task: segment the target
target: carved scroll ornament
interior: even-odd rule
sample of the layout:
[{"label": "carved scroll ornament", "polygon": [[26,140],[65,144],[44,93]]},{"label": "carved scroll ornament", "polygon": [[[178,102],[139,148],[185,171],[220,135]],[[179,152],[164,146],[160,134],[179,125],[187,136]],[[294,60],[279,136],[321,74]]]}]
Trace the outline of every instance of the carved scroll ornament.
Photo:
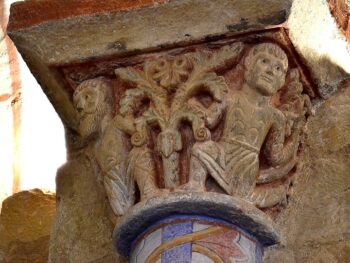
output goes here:
[{"label": "carved scroll ornament", "polygon": [[[303,89],[298,70],[289,68],[287,55],[278,45],[270,43],[261,43],[250,48],[239,42],[214,50],[201,50],[174,56],[165,56],[147,60],[141,65],[115,69],[116,77],[128,87],[119,103],[118,113],[113,116],[114,102],[110,101],[112,88],[107,80],[99,78],[82,82],[75,91],[74,101],[80,120],[80,131],[82,136],[87,137],[97,133],[97,139],[94,145],[95,156],[104,176],[104,183],[112,208],[117,215],[123,215],[138,199],[136,194],[139,190],[141,201],[172,191],[218,191],[249,200],[261,208],[271,207],[285,203],[291,178],[290,174],[297,162],[297,155],[306,115],[313,114],[309,97],[302,93]],[[242,85],[238,88],[231,88],[232,83],[225,78],[225,73],[239,67],[243,68]],[[190,140],[184,135],[183,126],[190,127],[192,135]],[[186,162],[188,170],[180,169],[182,162]],[[214,188],[207,186],[210,180]],[[186,178],[185,184],[181,178]]]}]

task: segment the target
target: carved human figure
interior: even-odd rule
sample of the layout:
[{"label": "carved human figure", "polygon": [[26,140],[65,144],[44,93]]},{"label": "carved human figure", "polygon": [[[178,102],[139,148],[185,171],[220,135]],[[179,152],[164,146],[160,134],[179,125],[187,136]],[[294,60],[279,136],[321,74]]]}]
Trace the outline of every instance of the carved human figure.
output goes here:
[{"label": "carved human figure", "polygon": [[[73,262],[90,262],[92,257],[103,257],[106,261],[119,262],[113,248],[111,235],[113,231],[115,218],[112,210],[106,199],[106,192],[104,188],[102,173],[97,164],[94,152],[95,147],[101,133],[105,131],[112,116],[112,109],[113,99],[109,84],[101,78],[85,81],[74,91],[73,101],[79,123],[77,129],[83,136],[77,140],[73,137],[69,141],[75,146],[67,162],[58,170],[56,178],[57,193],[57,215],[54,219],[51,236],[48,259],[50,263]],[[95,244],[89,247],[85,244]],[[71,136],[70,132],[66,135]]]},{"label": "carved human figure", "polygon": [[[293,181],[293,177],[286,177],[296,164],[297,158],[297,149],[295,149],[294,156],[287,162],[277,167],[272,167],[260,171],[259,177],[257,181],[259,184],[249,199],[258,207],[261,208],[271,207],[280,204],[285,205],[287,202],[287,195],[290,190],[290,185]],[[290,70],[286,79],[286,86],[281,90],[279,111],[280,109],[286,118],[286,127],[285,134],[287,137],[291,135],[296,124],[304,126],[305,121],[305,114],[314,115],[314,111],[309,96],[305,94],[302,94],[303,90],[303,86],[300,80],[300,75],[298,69]],[[279,182],[275,183],[271,186],[266,187],[267,184],[272,182]],[[285,178],[282,182],[278,180]]]},{"label": "carved human figure", "polygon": [[310,115],[314,115],[315,111],[312,109],[312,105],[309,96],[305,94],[302,94],[303,90],[302,82],[301,84],[300,79],[300,75],[298,69],[294,69],[289,72],[288,78],[288,85],[286,85],[286,88],[282,94],[280,100],[282,105],[278,108],[285,114],[287,121],[287,127],[286,134],[289,135],[293,126],[294,121],[304,117],[306,114]]},{"label": "carved human figure", "polygon": [[271,105],[271,98],[285,84],[285,78],[288,67],[288,60],[284,51],[276,45],[271,43],[262,43],[251,48],[244,61],[245,72],[243,85],[240,90],[230,91],[225,103],[217,104],[205,109],[208,127],[215,127],[224,116],[224,125],[223,134],[218,142],[210,140],[205,142],[197,142],[192,149],[190,164],[189,182],[183,188],[189,190],[204,191],[207,174],[211,175],[220,186],[229,194],[247,198],[252,194],[259,171],[259,154],[262,150],[266,159],[271,166],[276,166],[289,160],[295,151],[298,144],[300,128],[295,125],[291,136],[285,142],[285,129],[286,121],[282,112]]},{"label": "carved human figure", "polygon": [[[104,184],[112,209],[116,215],[122,215],[135,203],[135,187],[134,182],[136,182],[140,190],[141,200],[157,195],[160,191],[156,184],[156,174],[155,165],[151,151],[146,145],[139,147],[134,147],[130,152],[129,141],[129,137],[135,134],[135,122],[137,126],[138,121],[133,114],[137,111],[143,97],[142,91],[135,89],[128,89],[120,101],[120,106],[119,113],[113,117],[114,97],[110,83],[102,78],[96,78],[82,82],[77,88],[73,96],[74,104],[77,110],[79,118],[79,131],[84,138],[90,139],[94,138],[94,155],[99,166],[102,171]],[[131,138],[137,140],[136,135]]]},{"label": "carved human figure", "polygon": [[[140,192],[140,196],[141,200],[145,200],[153,196],[159,195],[161,192],[157,185],[156,176],[156,170],[154,158],[151,151],[146,144],[140,143],[145,138],[138,138],[139,133],[135,133],[135,127],[131,128],[128,133],[134,135],[130,138],[136,146],[131,150],[126,161],[126,175],[130,180],[135,181]],[[120,127],[132,124],[136,126],[139,125],[147,125],[139,123],[144,121],[143,117],[135,118],[135,111],[139,110],[144,96],[143,91],[136,89],[128,89],[125,93],[120,102],[120,108],[119,110],[120,114],[116,116]],[[140,147],[136,145],[141,144]]]},{"label": "carved human figure", "polygon": [[125,162],[128,153],[125,145],[127,140],[126,136],[127,132],[132,132],[132,123],[127,125],[128,122],[118,116],[113,119],[114,95],[110,82],[102,78],[97,78],[84,81],[76,88],[73,97],[73,101],[79,117],[79,131],[82,137],[90,140],[94,139],[93,148],[92,152],[103,174],[103,180],[107,195],[109,199],[111,207],[116,215],[121,215],[134,203],[133,182],[126,175],[125,166]]}]

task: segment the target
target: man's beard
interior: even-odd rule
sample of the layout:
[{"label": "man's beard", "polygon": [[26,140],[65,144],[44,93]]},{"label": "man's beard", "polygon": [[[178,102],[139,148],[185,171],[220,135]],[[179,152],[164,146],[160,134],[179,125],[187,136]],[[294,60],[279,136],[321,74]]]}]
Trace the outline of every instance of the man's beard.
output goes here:
[{"label": "man's beard", "polygon": [[80,119],[79,128],[80,135],[84,138],[91,137],[97,135],[100,131],[101,123],[103,119],[103,118],[107,113],[107,108],[100,105],[99,105],[94,113],[85,113],[81,120]]}]

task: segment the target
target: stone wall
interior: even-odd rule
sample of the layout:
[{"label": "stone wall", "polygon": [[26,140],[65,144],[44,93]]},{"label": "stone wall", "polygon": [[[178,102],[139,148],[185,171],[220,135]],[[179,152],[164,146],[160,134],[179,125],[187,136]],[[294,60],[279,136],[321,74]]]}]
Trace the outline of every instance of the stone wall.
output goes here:
[{"label": "stone wall", "polygon": [[81,154],[74,160],[70,161],[65,165],[59,169],[56,180],[57,184],[57,215],[53,222],[51,239],[50,244],[50,253],[49,262],[53,263],[68,262],[85,262],[100,263],[118,262],[114,252],[112,240],[112,233],[116,219],[114,216],[108,203],[102,180],[95,174],[96,168],[95,164],[86,155]]},{"label": "stone wall", "polygon": [[348,44],[343,34],[338,30],[338,26],[330,13],[327,1],[303,1],[295,0],[289,20],[290,34],[293,43],[308,66],[320,90],[321,98],[313,102],[317,114],[309,118],[307,127],[302,160],[303,165],[299,167],[298,178],[295,182],[294,189],[287,208],[277,220],[284,239],[281,245],[271,249],[266,253],[265,262],[348,262],[350,258],[349,220],[350,216],[350,164],[349,160],[350,152],[350,89],[348,81],[349,75],[349,59],[342,59],[348,56]]},{"label": "stone wall", "polygon": [[346,85],[334,95],[334,96],[318,106],[316,115],[309,120],[307,131],[307,138],[305,142],[305,152],[303,158],[303,167],[300,167],[300,174],[295,183],[295,189],[287,209],[277,221],[285,239],[280,246],[273,248],[267,252],[265,262],[345,262],[349,262],[350,258],[350,151],[350,87]]}]

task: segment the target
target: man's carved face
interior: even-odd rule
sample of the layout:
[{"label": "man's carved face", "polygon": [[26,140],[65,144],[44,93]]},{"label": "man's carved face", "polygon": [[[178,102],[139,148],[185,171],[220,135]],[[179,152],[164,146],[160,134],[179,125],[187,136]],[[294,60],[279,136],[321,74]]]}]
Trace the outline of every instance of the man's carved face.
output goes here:
[{"label": "man's carved face", "polygon": [[263,96],[271,96],[275,94],[284,84],[285,80],[286,72],[283,65],[283,60],[267,52],[260,52],[255,55],[255,63],[252,64],[252,68],[246,71],[246,80],[249,85],[253,88],[257,89]]},{"label": "man's carved face", "polygon": [[98,88],[93,85],[84,85],[84,87],[78,87],[76,91],[73,96],[73,101],[79,117],[79,132],[83,137],[87,137],[96,132],[97,132],[101,121],[106,112],[104,109],[106,107],[103,102],[103,94]]},{"label": "man's carved face", "polygon": [[77,91],[74,95],[74,104],[79,114],[79,115],[83,116],[86,114],[94,113],[100,100],[100,96],[101,94],[93,87],[89,86]]}]

